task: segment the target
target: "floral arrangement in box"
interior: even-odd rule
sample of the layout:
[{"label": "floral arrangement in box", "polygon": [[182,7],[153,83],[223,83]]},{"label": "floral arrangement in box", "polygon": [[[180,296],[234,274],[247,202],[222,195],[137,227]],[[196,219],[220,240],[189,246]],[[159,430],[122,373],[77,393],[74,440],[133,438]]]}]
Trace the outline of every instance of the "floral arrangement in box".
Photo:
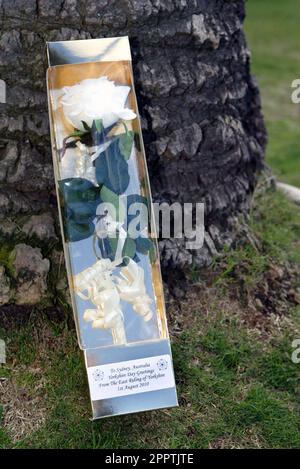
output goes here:
[{"label": "floral arrangement in box", "polygon": [[[91,301],[96,308],[86,309],[83,316],[85,321],[91,324],[93,328],[110,329],[115,344],[126,344],[124,320],[120,302],[124,300],[132,305],[134,311],[148,322],[152,317],[151,300],[146,291],[143,268],[139,266],[140,256],[149,254],[153,261],[156,252],[154,244],[148,235],[148,200],[140,193],[130,191],[131,177],[129,167],[130,161],[134,158],[140,141],[132,129],[132,121],[137,117],[134,111],[126,106],[131,87],[123,85],[119,85],[104,76],[85,79],[74,85],[63,87],[54,107],[62,112],[64,120],[74,129],[62,138],[61,148],[58,149],[60,178],[59,185],[66,242],[74,243],[93,236],[94,264],[73,277],[73,289],[81,299]],[[132,236],[127,228],[134,217],[132,208],[136,204],[145,209],[146,216],[142,219],[138,236]],[[104,205],[106,210],[100,211]]]}]

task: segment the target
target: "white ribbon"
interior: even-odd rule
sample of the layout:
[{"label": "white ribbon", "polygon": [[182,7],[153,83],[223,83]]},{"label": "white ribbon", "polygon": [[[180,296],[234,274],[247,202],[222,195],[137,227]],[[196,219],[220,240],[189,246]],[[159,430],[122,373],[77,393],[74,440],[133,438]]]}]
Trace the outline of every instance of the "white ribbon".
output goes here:
[{"label": "white ribbon", "polygon": [[[135,312],[142,316],[145,321],[149,321],[153,315],[150,305],[152,301],[147,294],[144,282],[144,271],[131,258],[126,267],[122,267],[120,271],[120,278],[115,275],[112,275],[113,271],[124,259],[120,258],[116,261],[112,262],[108,259],[102,259],[97,261],[93,266],[86,269],[82,272],[73,277],[73,281],[74,289],[80,298],[91,301],[96,307],[96,309],[88,309],[84,312],[83,319],[88,322],[92,322],[92,328],[108,329],[112,330],[113,339],[115,344],[123,344],[127,343],[124,325],[124,318],[120,304],[121,299],[131,304]],[[83,292],[87,292],[86,296]]]}]

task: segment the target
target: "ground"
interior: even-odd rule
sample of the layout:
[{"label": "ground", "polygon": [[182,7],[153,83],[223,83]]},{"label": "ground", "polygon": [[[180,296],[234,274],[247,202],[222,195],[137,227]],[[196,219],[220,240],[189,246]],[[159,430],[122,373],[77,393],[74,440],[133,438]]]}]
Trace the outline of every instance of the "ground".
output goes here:
[{"label": "ground", "polygon": [[[195,269],[190,272],[190,286],[186,300],[180,303],[174,300],[168,303],[168,316],[172,341],[180,407],[172,409],[113,418],[90,423],[90,408],[84,364],[76,340],[71,313],[65,312],[64,317],[46,316],[34,309],[27,319],[1,315],[2,336],[7,342],[8,363],[0,369],[2,428],[0,435],[0,446],[7,448],[268,448],[295,448],[300,446],[299,391],[300,365],[292,362],[292,342],[300,336],[299,286],[300,258],[299,251],[300,217],[298,210],[272,188],[265,193],[259,187],[250,219],[250,230],[246,229],[244,223],[240,223],[241,239],[235,249],[223,253],[209,270],[199,272]],[[248,239],[245,244],[245,231]]]},{"label": "ground", "polygon": [[[28,316],[0,314],[1,337],[6,341],[8,360],[0,369],[0,447],[7,448],[265,448],[296,448],[300,446],[300,365],[292,362],[293,341],[300,338],[299,278],[300,268],[300,211],[273,189],[265,189],[263,182],[258,187],[249,221],[250,230],[242,220],[237,227],[241,235],[234,249],[224,251],[208,271],[192,269],[187,298],[179,303],[175,300],[168,302],[168,317],[172,341],[180,408],[90,422],[90,408],[84,364],[77,344],[71,312],[64,308],[56,315],[42,313],[34,308]],[[300,186],[298,147],[300,132],[298,121],[300,107],[290,102],[291,83],[298,76],[298,32],[300,16],[298,1],[251,0],[247,3],[248,17],[246,25],[247,35],[253,54],[253,68],[262,91],[263,103],[269,134],[267,161],[281,180]]]},{"label": "ground", "polygon": [[299,44],[299,33],[300,11],[298,0],[287,0],[283,2],[271,0],[248,0],[246,4],[247,13],[246,26],[246,32],[248,43],[252,52],[252,70],[258,81],[262,96],[263,109],[269,135],[269,144],[267,150],[267,161],[281,181],[300,187],[300,166],[299,151],[300,129],[300,105],[293,104],[291,100],[292,89],[291,85],[294,80],[300,78],[299,59],[300,55]]}]

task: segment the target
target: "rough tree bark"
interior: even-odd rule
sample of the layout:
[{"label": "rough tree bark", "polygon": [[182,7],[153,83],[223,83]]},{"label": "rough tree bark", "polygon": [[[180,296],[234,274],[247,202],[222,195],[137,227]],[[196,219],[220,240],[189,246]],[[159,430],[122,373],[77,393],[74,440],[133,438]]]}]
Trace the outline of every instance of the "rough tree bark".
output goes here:
[{"label": "rough tree bark", "polygon": [[46,305],[65,300],[66,284],[59,233],[50,148],[45,82],[46,59],[45,41],[101,37],[128,34],[131,39],[136,84],[153,194],[155,201],[206,202],[206,227],[205,246],[200,251],[186,252],[183,242],[162,241],[160,245],[164,269],[173,266],[184,267],[192,263],[202,266],[207,264],[219,248],[233,240],[233,223],[237,214],[247,213],[258,170],[262,167],[266,135],[260,108],[259,91],[249,72],[249,56],[242,28],[245,11],[243,0],[0,0],[0,77],[7,84],[7,104],[0,104],[0,214],[1,218],[0,281],[0,304],[35,304]]}]

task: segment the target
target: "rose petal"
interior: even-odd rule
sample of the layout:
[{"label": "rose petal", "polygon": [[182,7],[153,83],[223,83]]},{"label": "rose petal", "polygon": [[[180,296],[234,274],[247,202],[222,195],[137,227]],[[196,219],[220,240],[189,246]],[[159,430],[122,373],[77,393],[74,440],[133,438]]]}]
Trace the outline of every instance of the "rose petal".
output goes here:
[{"label": "rose petal", "polygon": [[124,108],[131,88],[123,85],[117,86],[105,76],[94,79],[86,79],[75,85],[62,88],[63,95],[61,100],[61,104],[66,118],[74,127],[80,130],[84,129],[82,121],[86,122],[91,127],[94,119],[101,119],[105,128],[114,125],[120,119],[131,120],[136,118],[136,114],[130,109]]},{"label": "rose petal", "polygon": [[119,117],[124,120],[132,120],[136,118],[137,117],[135,113],[131,110],[126,108],[124,110],[120,110],[118,113]]}]

